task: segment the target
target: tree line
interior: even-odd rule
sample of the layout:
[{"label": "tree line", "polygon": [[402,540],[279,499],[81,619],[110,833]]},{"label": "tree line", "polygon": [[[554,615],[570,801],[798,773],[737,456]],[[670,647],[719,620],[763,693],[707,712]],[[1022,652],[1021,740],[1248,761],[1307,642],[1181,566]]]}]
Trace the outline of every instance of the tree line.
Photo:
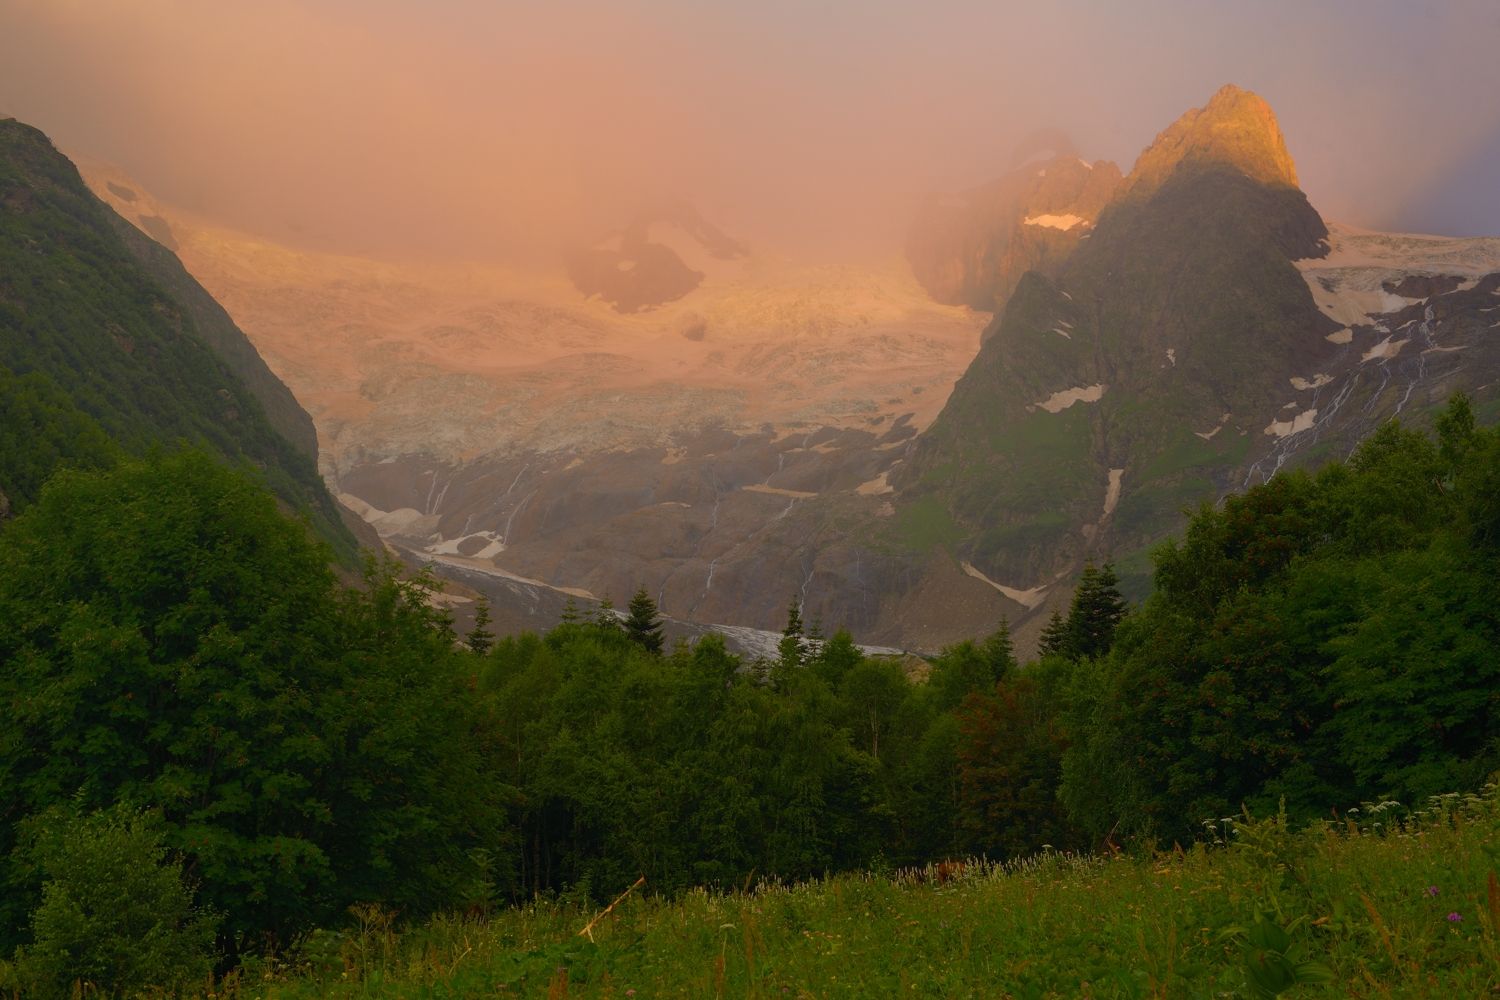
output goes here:
[{"label": "tree line", "polygon": [[201,961],[284,945],[360,903],[379,903],[412,920],[437,911],[494,907],[544,894],[607,897],[644,875],[655,892],[919,864],[944,858],[1193,838],[1204,821],[1250,808],[1310,817],[1382,798],[1406,800],[1477,785],[1500,763],[1500,432],[1477,428],[1466,400],[1454,399],[1432,436],[1388,424],[1344,463],[1285,475],[1193,513],[1183,534],[1155,551],[1155,590],[1139,609],[1126,609],[1108,564],[1086,569],[1068,611],[1048,624],[1038,658],[1018,663],[1006,624],[924,662],[863,655],[845,630],[823,637],[793,602],[777,657],[751,661],[731,654],[716,635],[664,649],[655,605],[643,590],[623,614],[570,612],[545,635],[492,636],[485,615],[465,637],[432,599],[433,580],[372,561],[362,588],[343,588],[328,569],[329,553],[254,480],[191,451],[58,474],[0,535],[0,952],[39,983],[58,954],[77,957],[114,932],[75,918],[106,860],[121,858]]}]

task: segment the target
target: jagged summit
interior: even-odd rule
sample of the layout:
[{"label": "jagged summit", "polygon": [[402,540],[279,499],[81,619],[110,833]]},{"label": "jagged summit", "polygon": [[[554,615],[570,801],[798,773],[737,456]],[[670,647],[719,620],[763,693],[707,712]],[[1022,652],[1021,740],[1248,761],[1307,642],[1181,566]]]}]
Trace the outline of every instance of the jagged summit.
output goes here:
[{"label": "jagged summit", "polygon": [[1298,188],[1298,181],[1295,168],[1272,108],[1261,96],[1230,84],[1216,92],[1206,106],[1189,110],[1163,132],[1143,151],[1125,182],[1122,194],[1128,196],[1148,196],[1158,189],[1181,168],[1228,167],[1268,186]]},{"label": "jagged summit", "polygon": [[905,252],[914,274],[936,301],[988,311],[1001,309],[1027,270],[1054,275],[1085,236],[1090,232],[1122,181],[1119,167],[1107,161],[1088,162],[1079,157],[1066,137],[1050,131],[1017,148],[1018,166],[1002,176],[959,194],[931,196],[908,230]]}]

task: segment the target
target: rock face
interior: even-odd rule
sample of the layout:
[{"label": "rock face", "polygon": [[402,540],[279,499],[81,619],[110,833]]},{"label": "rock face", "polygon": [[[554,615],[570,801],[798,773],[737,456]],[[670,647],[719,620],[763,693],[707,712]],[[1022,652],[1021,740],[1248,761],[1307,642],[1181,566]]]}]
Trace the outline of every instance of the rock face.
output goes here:
[{"label": "rock face", "polygon": [[696,289],[705,277],[705,268],[689,265],[705,255],[714,262],[731,262],[745,259],[749,249],[704,220],[691,206],[679,203],[640,216],[623,231],[600,244],[570,253],[567,263],[568,274],[575,287],[586,296],[598,296],[622,313],[635,313],[676,301]]},{"label": "rock face", "polygon": [[915,275],[936,301],[994,312],[1003,306],[1027,270],[1054,275],[1083,238],[1088,235],[1122,180],[1118,167],[1104,160],[1089,164],[1069,150],[1044,160],[1028,162],[1005,176],[961,194],[930,198],[908,232],[906,255]]},{"label": "rock face", "polygon": [[1328,229],[1295,185],[1295,170],[1269,108],[1253,94],[1226,87],[1203,109],[1189,112],[1147,149],[1092,233],[1053,276],[1026,274],[938,418],[891,477],[896,512],[925,508],[952,527],[950,551],[966,572],[1008,597],[1015,618],[1035,620],[1067,597],[1068,584],[1085,558],[1119,557],[1125,584],[1140,594],[1148,583],[1147,547],[1180,524],[1184,508],[1263,480],[1282,468],[1345,454],[1381,422],[1396,415],[1420,421],[1456,388],[1478,394],[1480,413],[1500,413],[1493,380],[1500,357],[1500,339],[1486,335],[1500,273],[1500,240],[1431,240]]},{"label": "rock face", "polygon": [[1189,110],[1161,134],[1143,151],[1123,185],[1122,196],[1149,197],[1176,175],[1202,169],[1227,168],[1270,188],[1298,188],[1295,167],[1271,107],[1258,95],[1227,84],[1202,108]]},{"label": "rock face", "polygon": [[229,308],[318,421],[327,475],[388,541],[491,594],[509,626],[550,627],[568,596],[623,597],[644,583],[670,618],[779,630],[792,594],[830,628],[848,625],[860,641],[929,652],[1010,618],[1024,647],[1069,590],[1083,558],[1112,556],[1135,594],[1147,584],[1149,546],[1181,525],[1182,509],[1265,479],[1279,469],[1342,455],[1391,415],[1420,422],[1455,389],[1470,391],[1481,420],[1500,417],[1500,240],[1447,240],[1329,228],[1301,195],[1274,120],[1255,96],[1228,90],[1163,133],[1126,181],[1056,154],[1015,174],[1016,191],[957,204],[919,256],[973,238],[947,274],[950,297],[980,293],[964,283],[985,259],[991,296],[999,261],[1042,261],[1009,277],[983,347],[973,310],[937,304],[904,270],[877,274],[851,268],[779,269],[766,259],[714,255],[712,232],[652,222],[637,238],[667,248],[702,280],[679,299],[626,311],[559,281],[557,289],[438,282],[364,262],[320,259],[201,230],[164,212],[189,267]]}]

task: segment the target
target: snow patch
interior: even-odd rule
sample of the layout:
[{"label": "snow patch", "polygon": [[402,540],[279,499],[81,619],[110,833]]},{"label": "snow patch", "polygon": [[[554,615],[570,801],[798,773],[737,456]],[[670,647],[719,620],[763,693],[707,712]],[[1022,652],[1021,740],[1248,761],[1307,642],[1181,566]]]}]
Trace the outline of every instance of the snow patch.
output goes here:
[{"label": "snow patch", "polygon": [[1071,339],[1071,334],[1060,327],[1054,327],[1051,332],[1053,332],[1067,339]]},{"label": "snow patch", "polygon": [[1290,421],[1274,421],[1265,428],[1263,433],[1281,438],[1297,434],[1312,428],[1318,412],[1317,408],[1313,408],[1300,413]]},{"label": "snow patch", "polygon": [[1077,387],[1053,393],[1047,400],[1038,402],[1035,405],[1050,413],[1058,413],[1078,402],[1095,402],[1101,399],[1107,387],[1103,384],[1096,384],[1088,387]]},{"label": "snow patch", "polygon": [[986,583],[1006,597],[1030,610],[1040,605],[1045,597],[1047,587],[1041,586],[1027,590],[1008,587],[992,580],[969,562],[965,561],[960,564],[965,574]]},{"label": "snow patch", "polygon": [[1394,341],[1393,337],[1389,336],[1362,354],[1361,363],[1373,360],[1385,360],[1397,355],[1409,340]]},{"label": "snow patch", "polygon": [[1103,518],[1107,518],[1114,510],[1120,498],[1124,468],[1109,469],[1109,480],[1103,508]]},{"label": "snow patch", "polygon": [[816,497],[818,493],[779,488],[763,484],[754,484],[742,487],[743,491],[768,494],[795,499],[808,499]]},{"label": "snow patch", "polygon": [[1330,342],[1336,344],[1347,344],[1351,342],[1353,338],[1353,332],[1352,328],[1346,327],[1328,335],[1324,338]]},{"label": "snow patch", "polygon": [[1085,218],[1074,214],[1044,214],[1028,217],[1023,220],[1023,224],[1051,228],[1066,231],[1080,225],[1086,226],[1091,224]]},{"label": "snow patch", "polygon": [[1221,416],[1220,422],[1207,432],[1194,432],[1195,435],[1206,441],[1210,440],[1220,432],[1227,423],[1230,417],[1230,413],[1226,412]]},{"label": "snow patch", "polygon": [[483,538],[486,544],[476,551],[469,554],[467,558],[480,559],[490,559],[504,551],[505,546],[496,532],[483,531],[450,539],[446,539],[427,547],[425,551],[435,555],[451,555],[456,556],[465,555],[460,550],[460,546],[470,538]]},{"label": "snow patch", "polygon": [[1293,388],[1299,391],[1304,391],[1318,388],[1333,381],[1333,377],[1325,373],[1318,373],[1311,380],[1299,377],[1291,377],[1289,381]]},{"label": "snow patch", "polygon": [[880,495],[894,492],[894,487],[889,484],[889,469],[875,478],[856,487],[855,492],[860,495]]},{"label": "snow patch", "polygon": [[1168,360],[1174,368],[1176,364],[1176,353],[1174,348],[1170,348],[1166,350],[1166,355]]}]

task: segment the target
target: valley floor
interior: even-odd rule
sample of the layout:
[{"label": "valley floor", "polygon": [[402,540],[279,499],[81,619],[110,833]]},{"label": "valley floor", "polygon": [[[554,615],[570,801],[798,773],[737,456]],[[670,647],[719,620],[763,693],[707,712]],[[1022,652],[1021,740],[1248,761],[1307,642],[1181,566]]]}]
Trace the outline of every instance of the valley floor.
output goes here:
[{"label": "valley floor", "polygon": [[1076,857],[1050,853],[1003,867],[978,863],[912,872],[849,876],[796,886],[763,885],[748,894],[693,893],[673,903],[630,895],[582,937],[595,909],[563,901],[540,902],[481,918],[448,918],[397,933],[386,914],[360,911],[348,932],[314,935],[292,962],[247,969],[240,980],[219,985],[218,996],[282,998],[535,996],[624,997],[1263,997],[1476,997],[1500,995],[1500,799],[1493,784],[1485,796],[1448,796],[1419,815],[1397,818],[1394,804],[1296,834],[1275,820],[1219,824],[1233,846],[1161,851],[1149,857]]}]

